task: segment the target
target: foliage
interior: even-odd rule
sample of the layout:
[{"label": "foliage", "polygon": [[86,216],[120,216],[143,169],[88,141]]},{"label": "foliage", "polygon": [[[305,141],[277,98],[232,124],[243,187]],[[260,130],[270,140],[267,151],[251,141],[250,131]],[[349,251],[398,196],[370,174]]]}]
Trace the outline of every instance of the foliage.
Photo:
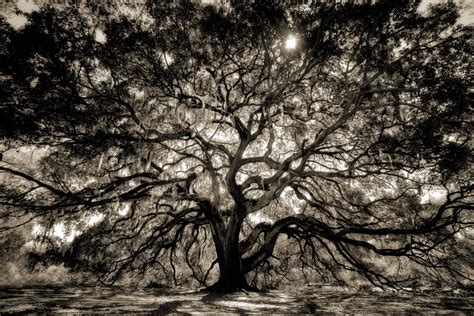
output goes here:
[{"label": "foliage", "polygon": [[[459,238],[472,239],[472,175],[468,169],[471,162],[472,93],[468,79],[471,52],[469,27],[457,25],[458,9],[452,2],[433,6],[426,17],[417,12],[418,1],[379,1],[373,5],[315,3],[310,5],[235,4],[216,6],[184,1],[173,4],[148,2],[140,8],[73,6],[62,8],[47,6],[28,15],[28,25],[15,31],[4,20],[0,24],[5,45],[1,52],[2,101],[0,134],[6,148],[0,168],[4,182],[1,191],[3,230],[16,225],[9,220],[40,221],[50,226],[62,220],[83,230],[67,253],[69,266],[96,271],[102,283],[114,283],[126,274],[146,275],[151,272],[178,283],[190,274],[203,286],[216,282],[216,289],[232,290],[263,282],[268,277],[280,280],[296,267],[307,273],[343,283],[345,270],[359,273],[375,284],[398,287],[415,277],[389,272],[388,265],[410,262],[439,280],[471,280],[461,251],[456,251]],[[47,149],[26,169],[6,158],[11,150],[22,147]],[[422,203],[422,196],[440,190],[445,198],[437,203]],[[99,224],[88,228],[84,219],[97,213],[105,216]],[[289,35],[297,39],[296,49],[284,48]]]}]

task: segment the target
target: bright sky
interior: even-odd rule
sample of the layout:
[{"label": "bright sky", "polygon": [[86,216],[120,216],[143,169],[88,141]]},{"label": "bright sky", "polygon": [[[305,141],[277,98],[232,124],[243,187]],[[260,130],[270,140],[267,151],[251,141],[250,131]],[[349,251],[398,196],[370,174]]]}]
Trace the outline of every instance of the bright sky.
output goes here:
[{"label": "bright sky", "polygon": [[104,43],[107,41],[107,38],[104,32],[100,29],[96,29],[95,32],[95,40],[98,42],[103,44]]},{"label": "bright sky", "polygon": [[[76,237],[82,233],[82,231],[78,225],[74,225],[67,230],[64,222],[60,222],[55,224],[54,224],[50,231],[49,230],[48,235],[60,238],[64,242],[72,242]],[[105,218],[104,214],[100,213],[96,213],[87,218],[86,225],[89,226],[93,226],[101,222]],[[41,224],[37,224],[33,226],[32,233],[35,236],[37,236],[44,233],[44,226],[40,225]],[[123,216],[128,212],[128,209],[120,209],[119,214]]]},{"label": "bright sky", "polygon": [[295,49],[297,44],[297,40],[295,36],[292,35],[288,37],[285,44],[285,48],[290,50]]}]

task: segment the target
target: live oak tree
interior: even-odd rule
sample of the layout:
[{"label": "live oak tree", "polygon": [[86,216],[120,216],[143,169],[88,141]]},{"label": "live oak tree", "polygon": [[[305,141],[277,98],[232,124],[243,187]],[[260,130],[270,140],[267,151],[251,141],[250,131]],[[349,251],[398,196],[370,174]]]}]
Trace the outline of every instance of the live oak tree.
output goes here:
[{"label": "live oak tree", "polygon": [[[45,7],[28,15],[28,24],[16,31],[2,19],[0,128],[3,148],[1,202],[2,231],[34,222],[50,227],[58,221],[82,226],[89,215],[103,216],[95,227],[84,227],[67,252],[71,266],[89,265],[104,283],[113,283],[126,274],[166,271],[176,280],[184,266],[200,284],[209,286],[213,275],[218,275],[214,289],[232,291],[260,283],[264,275],[276,274],[282,278],[294,266],[325,279],[341,279],[341,269],[358,272],[376,285],[401,286],[411,277],[388,269],[412,262],[437,278],[472,281],[468,264],[462,260],[461,243],[469,245],[472,234],[472,175],[468,169],[472,161],[472,89],[469,82],[472,28],[456,24],[458,9],[452,2],[434,6],[426,13],[416,11],[420,1],[380,1],[372,5],[315,3],[310,5],[245,4],[207,5],[187,1],[165,4],[150,2],[137,7],[94,6]],[[19,148],[34,155],[27,163],[10,153]],[[421,200],[437,192],[440,197],[435,204]]]}]

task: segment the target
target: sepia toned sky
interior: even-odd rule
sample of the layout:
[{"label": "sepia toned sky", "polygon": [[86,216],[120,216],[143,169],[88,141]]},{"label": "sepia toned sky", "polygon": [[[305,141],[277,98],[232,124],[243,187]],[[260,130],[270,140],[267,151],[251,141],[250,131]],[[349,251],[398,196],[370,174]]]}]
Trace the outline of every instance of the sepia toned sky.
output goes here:
[{"label": "sepia toned sky", "polygon": [[[7,2],[0,4],[0,15],[5,16],[10,24],[16,28],[21,28],[25,24],[27,20],[25,16],[20,14],[15,14],[15,8],[25,13],[29,13],[40,8],[37,4],[48,2],[44,0],[16,0],[16,6],[11,2]],[[459,3],[464,7],[461,13],[460,23],[468,25],[474,23],[474,1],[466,0],[454,0]],[[429,4],[442,2],[447,0],[423,0],[420,6],[420,11],[425,11]],[[200,0],[206,4],[212,4],[217,0]]]}]

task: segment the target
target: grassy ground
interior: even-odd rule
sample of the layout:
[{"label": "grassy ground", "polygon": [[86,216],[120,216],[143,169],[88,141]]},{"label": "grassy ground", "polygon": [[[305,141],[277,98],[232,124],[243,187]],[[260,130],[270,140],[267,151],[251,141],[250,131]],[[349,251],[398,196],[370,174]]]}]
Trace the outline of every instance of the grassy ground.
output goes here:
[{"label": "grassy ground", "polygon": [[474,314],[474,297],[447,292],[414,295],[405,293],[385,292],[363,292],[331,287],[306,287],[288,290],[276,290],[260,293],[238,293],[222,295],[196,291],[117,288],[57,287],[39,287],[19,288],[5,287],[0,289],[0,314],[19,313],[65,313],[69,314],[112,313],[142,313],[165,314],[169,313],[190,314],[216,314],[231,313],[243,315],[252,314],[275,314],[351,313],[349,314],[398,313]]}]

